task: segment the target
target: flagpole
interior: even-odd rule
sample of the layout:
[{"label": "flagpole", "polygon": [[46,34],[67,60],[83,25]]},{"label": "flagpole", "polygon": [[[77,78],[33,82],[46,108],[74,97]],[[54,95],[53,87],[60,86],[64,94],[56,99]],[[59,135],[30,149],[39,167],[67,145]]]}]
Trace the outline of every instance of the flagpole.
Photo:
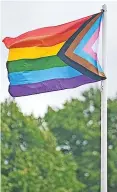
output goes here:
[{"label": "flagpole", "polygon": [[[101,94],[101,192],[107,192],[107,80],[103,80],[101,83],[102,87]],[[104,10],[104,16],[102,26],[102,66],[104,70],[104,71],[106,75],[106,62],[107,64],[106,57],[106,36],[107,28],[106,30],[107,24],[107,6],[105,4],[102,7],[103,12]]]}]

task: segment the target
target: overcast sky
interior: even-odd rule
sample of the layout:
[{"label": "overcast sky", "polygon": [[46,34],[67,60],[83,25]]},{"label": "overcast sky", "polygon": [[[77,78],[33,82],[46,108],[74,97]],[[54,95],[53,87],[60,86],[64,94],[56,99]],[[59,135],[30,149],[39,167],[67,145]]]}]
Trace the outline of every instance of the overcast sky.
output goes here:
[{"label": "overcast sky", "polygon": [[[99,12],[101,8],[102,4],[106,3],[108,8],[107,17],[108,15],[107,32],[107,67],[108,87],[108,97],[114,97],[117,92],[117,62],[116,58],[117,54],[117,2],[88,2],[80,1],[82,2],[70,1],[66,2],[62,1],[56,2],[52,1],[48,2],[44,1],[40,2],[15,1],[7,2],[2,2],[2,39],[7,36],[15,37],[27,31],[46,26],[56,25],[78,19],[79,18]],[[101,83],[96,83],[94,84],[84,85],[80,87],[73,89],[60,91],[56,92],[46,93],[43,94],[30,96],[17,98],[15,99],[21,108],[23,112],[28,114],[32,112],[37,116],[44,114],[46,110],[48,105],[55,107],[61,107],[64,102],[72,98],[76,98],[80,96],[81,92],[87,89],[92,86],[95,87]],[[1,97],[1,101],[3,101],[9,97],[8,88],[9,83],[7,77],[6,63],[8,54],[8,51],[2,43],[1,71],[2,85]]]}]

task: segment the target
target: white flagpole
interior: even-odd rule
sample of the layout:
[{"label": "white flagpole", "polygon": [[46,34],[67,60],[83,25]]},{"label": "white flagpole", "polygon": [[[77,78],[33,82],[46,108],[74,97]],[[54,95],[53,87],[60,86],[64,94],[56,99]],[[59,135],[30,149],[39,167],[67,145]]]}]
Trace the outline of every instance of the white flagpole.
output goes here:
[{"label": "white flagpole", "polygon": [[[101,192],[107,192],[107,80],[104,80],[100,83],[102,83],[101,98]],[[107,64],[106,57],[106,39],[107,41],[106,35],[107,31],[106,27],[107,23],[107,6],[103,4],[102,9],[104,12],[104,16],[102,26],[102,66],[104,70],[104,71],[106,75],[106,62]]]}]

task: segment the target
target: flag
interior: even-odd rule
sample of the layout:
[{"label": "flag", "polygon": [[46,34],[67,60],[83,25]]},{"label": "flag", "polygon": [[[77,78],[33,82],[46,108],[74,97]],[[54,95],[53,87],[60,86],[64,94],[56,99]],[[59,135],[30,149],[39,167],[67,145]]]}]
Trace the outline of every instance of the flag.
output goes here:
[{"label": "flag", "polygon": [[103,70],[100,65],[97,56],[97,50],[100,28],[103,16],[103,12],[101,12],[96,14],[85,17],[71,22],[56,26],[46,27],[27,32],[15,38],[6,37],[3,41],[6,46],[9,50],[7,65],[9,82],[10,82],[9,88],[9,92],[11,96],[16,97],[42,93],[61,90],[66,89],[74,88],[86,84],[96,82],[102,80],[106,78]]}]

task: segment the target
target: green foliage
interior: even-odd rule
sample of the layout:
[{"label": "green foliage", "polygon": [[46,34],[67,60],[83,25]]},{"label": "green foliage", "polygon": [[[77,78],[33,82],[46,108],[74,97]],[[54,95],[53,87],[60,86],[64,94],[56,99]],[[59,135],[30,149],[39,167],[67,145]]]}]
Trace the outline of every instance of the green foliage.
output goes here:
[{"label": "green foliage", "polygon": [[109,172],[108,176],[109,190],[109,192],[116,192],[117,190],[117,95],[116,98],[112,100],[110,98],[108,101],[108,174]]},{"label": "green foliage", "polygon": [[[2,111],[1,116],[1,125],[2,131],[1,135],[2,147],[2,192],[76,192],[100,192],[100,116],[100,91],[97,89],[90,89],[89,91],[85,91],[82,95],[82,99],[72,99],[71,101],[64,104],[63,109],[53,110],[50,106],[45,116],[46,117],[36,119],[33,115],[27,116],[22,114],[15,102],[6,100],[5,102],[1,104]],[[117,113],[117,96],[113,99],[108,99],[108,192],[117,192]]]},{"label": "green foliage", "polygon": [[[82,95],[83,96],[82,100],[74,99],[70,102],[66,102],[63,109],[56,111],[49,107],[46,116],[45,114],[45,119],[51,131],[53,132],[57,139],[58,145],[61,146],[61,150],[65,153],[70,151],[72,153],[77,164],[77,179],[81,182],[86,185],[85,192],[100,192],[100,147],[101,149],[100,142],[100,101],[100,91],[97,89],[90,89],[89,91],[85,91]],[[117,186],[117,181],[116,183],[117,175],[117,97],[112,100],[108,99],[108,168],[109,192],[116,192]]]},{"label": "green foliage", "polygon": [[39,121],[32,116],[24,116],[20,111],[16,104],[12,101],[4,101],[6,102],[1,104],[2,111],[1,116],[2,121],[1,123],[2,131],[1,135],[2,145],[2,192],[52,192],[50,191],[59,192],[79,192],[83,190],[84,186],[83,184],[79,182],[76,178],[76,165],[71,154],[64,155],[62,152],[56,150],[56,140],[52,134],[48,129],[43,129],[43,125],[40,125]]}]

